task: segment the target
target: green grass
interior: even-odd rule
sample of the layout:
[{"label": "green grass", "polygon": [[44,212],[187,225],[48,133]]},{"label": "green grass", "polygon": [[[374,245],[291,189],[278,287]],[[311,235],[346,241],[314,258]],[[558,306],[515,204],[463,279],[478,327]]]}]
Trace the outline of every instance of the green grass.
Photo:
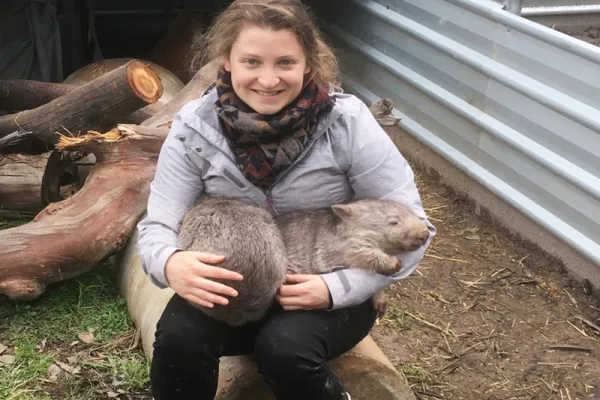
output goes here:
[{"label": "green grass", "polygon": [[381,320],[382,324],[386,326],[395,330],[402,331],[409,330],[411,325],[411,317],[407,314],[405,310],[391,303],[389,303],[385,314]]},{"label": "green grass", "polygon": [[[71,400],[84,399],[107,399],[106,390],[147,393],[149,366],[140,349],[128,350],[134,331],[134,326],[128,312],[126,302],[120,295],[114,279],[115,270],[107,261],[80,277],[50,285],[42,296],[31,302],[12,301],[0,295],[0,343],[9,348],[6,353],[15,357],[12,364],[0,364],[0,399],[13,400],[41,400],[63,398]],[[68,363],[67,358],[75,355],[79,358],[75,365],[81,367],[81,372],[77,374],[62,373],[57,382],[49,382],[47,374],[48,368],[56,361]],[[93,330],[94,341],[89,344],[83,344],[77,335]],[[18,221],[0,221],[0,230],[19,225]]]},{"label": "green grass", "polygon": [[395,364],[396,369],[400,372],[406,377],[410,384],[425,384],[430,383],[434,380],[432,378],[425,368],[417,364],[408,363],[406,364],[400,363]]}]

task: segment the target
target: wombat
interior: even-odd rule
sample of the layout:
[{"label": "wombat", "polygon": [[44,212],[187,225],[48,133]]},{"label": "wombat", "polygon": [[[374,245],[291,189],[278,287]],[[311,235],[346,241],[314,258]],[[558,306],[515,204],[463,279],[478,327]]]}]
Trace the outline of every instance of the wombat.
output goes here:
[{"label": "wombat", "polygon": [[[383,275],[391,275],[399,272],[402,266],[399,260],[393,255],[405,251],[413,251],[424,245],[429,237],[429,231],[422,221],[410,211],[408,207],[394,201],[375,199],[365,199],[343,204],[333,205],[329,208],[311,211],[297,211],[277,216],[275,221],[282,233],[286,247],[288,262],[288,273],[299,274],[321,274],[331,272],[335,267],[361,268]],[[383,292],[379,292],[370,299],[381,317],[385,312],[386,300]]]},{"label": "wombat", "polygon": [[216,303],[212,309],[190,302],[194,306],[213,318],[228,325],[237,326],[262,318],[272,304],[278,289],[285,280],[286,253],[283,239],[270,213],[264,209],[237,199],[215,196],[202,196],[198,202],[188,210],[182,221],[178,238],[179,246],[184,250],[206,252],[225,256],[225,260],[217,266],[240,273],[243,277],[242,281],[213,279],[235,289],[238,293],[237,297],[230,298],[227,307]]},{"label": "wombat", "polygon": [[[429,236],[426,226],[404,205],[389,200],[367,199],[334,205],[324,209],[289,212],[273,218],[266,210],[234,199],[204,197],[185,215],[180,232],[180,246],[186,250],[201,251],[226,255],[226,260],[219,266],[238,272],[244,276],[244,280],[223,282],[237,289],[239,295],[226,306],[217,305],[212,309],[195,305],[217,320],[236,326],[261,318],[272,304],[278,288],[285,280],[285,274],[322,274],[330,272],[335,268],[361,268],[384,275],[391,275],[401,270],[401,263],[393,254],[414,250],[425,244]],[[372,297],[372,301],[380,316],[385,313],[386,304],[385,295],[381,292]]]}]

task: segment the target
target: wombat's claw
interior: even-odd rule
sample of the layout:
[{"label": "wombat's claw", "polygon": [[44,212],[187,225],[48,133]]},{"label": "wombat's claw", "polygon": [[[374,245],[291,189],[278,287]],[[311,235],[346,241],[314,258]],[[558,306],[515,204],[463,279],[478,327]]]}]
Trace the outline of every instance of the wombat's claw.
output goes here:
[{"label": "wombat's claw", "polygon": [[385,298],[381,299],[375,298],[375,297],[371,299],[372,301],[373,307],[377,313],[377,320],[383,318],[386,312],[387,306],[387,302]]},{"label": "wombat's claw", "polygon": [[400,260],[393,256],[389,256],[387,267],[385,270],[381,271],[382,276],[383,275],[392,275],[400,271],[402,267],[402,264]]}]

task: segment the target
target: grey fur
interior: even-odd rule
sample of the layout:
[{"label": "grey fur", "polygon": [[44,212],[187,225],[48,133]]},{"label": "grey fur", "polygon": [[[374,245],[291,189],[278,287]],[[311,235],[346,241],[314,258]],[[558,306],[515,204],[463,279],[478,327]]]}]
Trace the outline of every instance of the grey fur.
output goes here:
[{"label": "grey fur", "polygon": [[227,307],[215,303],[214,308],[207,308],[191,302],[190,303],[215,319],[233,326],[238,326],[262,318],[273,302],[277,289],[285,280],[286,253],[281,235],[270,214],[260,207],[233,198],[203,196],[186,214],[182,222],[178,239],[180,247],[185,250],[212,253],[226,256],[225,261],[217,266],[243,274],[243,281],[223,280],[214,279],[237,290],[239,296],[230,298]]},{"label": "grey fur", "polygon": [[[361,268],[383,275],[391,275],[400,271],[402,263],[393,255],[405,251],[414,250],[425,244],[429,236],[429,231],[422,221],[405,206],[393,201],[374,199],[364,199],[345,204],[334,205],[330,208],[313,211],[299,211],[281,215],[274,220],[282,232],[287,252],[289,273],[304,274],[322,274],[330,272],[336,267]],[[371,299],[381,316],[385,313],[386,304],[385,295],[381,291]]]},{"label": "grey fur", "polygon": [[[424,223],[405,206],[394,201],[367,199],[336,205],[326,209],[291,212],[273,218],[264,209],[232,199],[205,197],[187,213],[181,228],[180,245],[185,249],[226,255],[227,259],[221,266],[241,273],[246,278],[241,282],[226,282],[239,291],[239,297],[230,300],[229,306],[215,305],[214,309],[199,308],[221,321],[236,326],[262,317],[273,301],[277,289],[285,279],[285,273],[304,274],[322,274],[330,272],[335,268],[361,268],[384,275],[391,275],[400,271],[401,263],[393,254],[417,249],[427,241],[429,232]],[[386,304],[385,296],[380,292],[373,296],[372,300],[380,315],[385,312]]]}]

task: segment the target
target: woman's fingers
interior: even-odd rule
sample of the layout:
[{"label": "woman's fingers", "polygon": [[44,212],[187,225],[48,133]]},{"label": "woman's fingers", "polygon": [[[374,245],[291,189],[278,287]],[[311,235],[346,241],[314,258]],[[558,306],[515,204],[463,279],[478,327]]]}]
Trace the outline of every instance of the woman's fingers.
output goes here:
[{"label": "woman's fingers", "polygon": [[228,286],[205,278],[198,279],[197,286],[200,288],[212,293],[219,294],[227,295],[233,297],[238,297],[238,292],[234,289]]},{"label": "woman's fingers", "polygon": [[218,264],[224,261],[226,256],[209,253],[201,252],[189,252],[198,260],[203,263],[212,264]]},{"label": "woman's fingers", "polygon": [[201,268],[201,276],[208,278],[213,278],[231,280],[235,280],[239,281],[243,280],[243,276],[241,274],[223,268],[211,266],[203,264]]},{"label": "woman's fingers", "polygon": [[190,295],[204,300],[211,303],[223,305],[228,305],[230,301],[226,298],[210,292],[197,286],[197,283],[191,289],[189,293]]},{"label": "woman's fingers", "polygon": [[193,303],[209,308],[214,308],[214,303],[209,302],[205,300],[204,299],[191,294],[185,296],[185,299],[192,302]]}]

